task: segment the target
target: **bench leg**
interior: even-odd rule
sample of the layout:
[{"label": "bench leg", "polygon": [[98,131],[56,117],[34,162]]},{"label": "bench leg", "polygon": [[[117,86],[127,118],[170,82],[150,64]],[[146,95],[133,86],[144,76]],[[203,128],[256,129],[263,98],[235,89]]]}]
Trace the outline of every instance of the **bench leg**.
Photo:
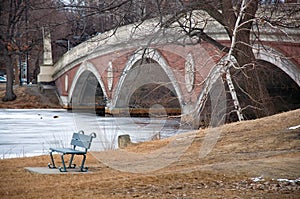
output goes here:
[{"label": "bench leg", "polygon": [[[59,171],[62,172],[67,172],[66,163],[65,165],[64,155],[66,154],[62,154],[61,156],[62,166],[64,167],[59,167]],[[84,167],[85,162],[86,158],[86,154],[82,154],[83,156],[82,162],[80,167],[80,171],[85,172],[89,169],[86,167]],[[52,169],[52,168],[56,168],[52,152],[51,150],[50,155],[51,159],[51,163],[48,163],[48,167]],[[75,168],[76,166],[77,165],[73,164],[72,163],[74,159],[75,154],[71,154],[70,162],[69,163],[68,168]]]},{"label": "bench leg", "polygon": [[64,154],[62,154],[61,157],[62,162],[63,166],[63,168],[59,167],[59,171],[62,172],[67,172],[67,170],[65,164],[64,158]]},{"label": "bench leg", "polygon": [[[56,168],[56,166],[55,166],[55,162],[54,162],[53,155],[52,155],[52,151],[50,152],[51,163],[48,163],[48,166],[50,169]],[[51,164],[52,163],[52,164]]]},{"label": "bench leg", "polygon": [[75,154],[71,154],[70,162],[69,163],[69,167],[67,168],[75,168],[76,166],[76,164],[72,164]]},{"label": "bench leg", "polygon": [[80,169],[82,172],[85,172],[89,169],[86,167],[84,167],[84,164],[86,159],[86,155],[84,154],[83,153],[83,158],[82,163]]}]

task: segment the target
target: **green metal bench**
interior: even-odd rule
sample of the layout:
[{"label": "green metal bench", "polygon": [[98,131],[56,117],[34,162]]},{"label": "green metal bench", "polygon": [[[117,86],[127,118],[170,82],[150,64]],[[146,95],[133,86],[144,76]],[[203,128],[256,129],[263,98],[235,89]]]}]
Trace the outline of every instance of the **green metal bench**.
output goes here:
[{"label": "green metal bench", "polygon": [[[82,162],[80,167],[80,171],[85,172],[89,169],[88,168],[83,166],[85,165],[84,164],[86,159],[86,154],[91,145],[92,141],[93,138],[97,138],[95,133],[91,133],[90,135],[84,135],[84,133],[82,130],[77,133],[73,133],[72,139],[71,142],[72,148],[49,148],[50,152],[51,162],[53,163],[48,163],[48,166],[50,169],[57,168],[55,164],[54,159],[52,154],[53,152],[62,153],[61,158],[63,167],[58,168],[60,172],[67,172],[67,168],[65,164],[64,155],[68,154],[72,155],[71,156],[68,168],[74,168],[77,166],[74,164],[72,164],[75,155],[82,155],[83,157]],[[78,147],[80,147],[80,150],[78,150]]]}]

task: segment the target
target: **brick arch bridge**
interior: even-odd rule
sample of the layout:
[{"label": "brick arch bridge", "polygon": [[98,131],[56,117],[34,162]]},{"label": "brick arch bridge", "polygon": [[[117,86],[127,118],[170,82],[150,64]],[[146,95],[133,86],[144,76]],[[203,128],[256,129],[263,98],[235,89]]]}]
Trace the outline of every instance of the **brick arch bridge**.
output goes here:
[{"label": "brick arch bridge", "polygon": [[[95,92],[99,94],[105,102],[106,110],[111,113],[119,113],[128,111],[130,104],[130,98],[134,92],[145,85],[157,83],[169,89],[177,99],[182,113],[192,118],[200,108],[204,90],[208,87],[207,81],[217,79],[214,75],[220,76],[219,66],[225,55],[206,41],[196,45],[191,45],[194,41],[173,30],[161,31],[150,22],[139,27],[129,26],[120,27],[115,33],[109,32],[97,36],[75,47],[69,51],[54,65],[42,65],[38,81],[44,83],[54,81],[60,97],[62,105],[67,108],[73,105],[75,97],[77,105],[85,105],[95,102]],[[254,52],[258,59],[271,63],[283,71],[300,86],[300,35],[298,30],[289,31],[285,31],[289,36],[284,35],[280,32],[273,32],[271,36],[268,31],[260,33],[264,46],[254,45]],[[206,33],[226,44],[228,40],[224,30],[211,26]]]}]

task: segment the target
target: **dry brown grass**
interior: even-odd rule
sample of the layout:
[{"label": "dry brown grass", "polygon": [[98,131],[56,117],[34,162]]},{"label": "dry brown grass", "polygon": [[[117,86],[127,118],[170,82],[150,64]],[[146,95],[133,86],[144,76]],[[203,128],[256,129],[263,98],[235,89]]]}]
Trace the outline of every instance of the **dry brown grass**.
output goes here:
[{"label": "dry brown grass", "polygon": [[[49,161],[49,156],[0,160],[0,198],[7,198],[299,198],[300,194],[299,184],[281,184],[271,179],[284,178],[295,179],[300,177],[300,129],[288,130],[288,127],[300,124],[300,110],[293,111],[257,120],[229,124],[219,128],[221,135],[213,150],[204,158],[199,158],[199,149],[203,141],[206,131],[198,131],[192,144],[182,157],[177,161],[165,168],[145,174],[137,174],[118,171],[108,167],[89,154],[86,163],[90,168],[91,173],[79,174],[55,175],[44,175],[27,172],[23,167],[31,167],[45,166]],[[143,143],[132,146],[126,150],[138,153],[147,153],[163,146],[173,138],[166,140]],[[249,178],[263,176],[267,181],[254,183]],[[114,153],[112,151],[101,152],[108,156]]]},{"label": "dry brown grass", "polygon": [[14,90],[15,95],[16,93],[17,99],[13,101],[4,102],[3,103],[1,99],[4,97],[5,93],[5,84],[0,84],[0,108],[26,109],[35,108],[61,108],[58,101],[55,97],[51,96],[47,96],[47,94],[41,94],[39,90],[38,89],[37,85],[29,86],[16,86],[15,85]]}]

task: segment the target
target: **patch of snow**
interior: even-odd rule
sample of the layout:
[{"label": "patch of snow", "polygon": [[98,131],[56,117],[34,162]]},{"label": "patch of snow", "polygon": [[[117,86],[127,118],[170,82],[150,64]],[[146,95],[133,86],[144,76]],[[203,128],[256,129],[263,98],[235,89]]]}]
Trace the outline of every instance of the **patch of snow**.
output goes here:
[{"label": "patch of snow", "polygon": [[288,128],[289,130],[293,130],[299,128],[300,128],[300,125],[296,125],[298,126],[293,126]]},{"label": "patch of snow", "polygon": [[277,181],[282,182],[288,182],[293,183],[300,182],[300,178],[294,180],[286,179],[277,179]]},{"label": "patch of snow", "polygon": [[[275,181],[282,182],[286,182],[295,183],[300,182],[300,177],[294,180],[282,178],[280,179],[272,179],[273,181],[277,180]],[[259,176],[261,177],[254,177],[250,179],[254,182],[259,182],[264,181],[266,180],[262,177],[264,176]]]},{"label": "patch of snow", "polygon": [[257,182],[264,181],[263,176],[259,176],[261,177],[256,177],[250,179],[254,182]]}]

